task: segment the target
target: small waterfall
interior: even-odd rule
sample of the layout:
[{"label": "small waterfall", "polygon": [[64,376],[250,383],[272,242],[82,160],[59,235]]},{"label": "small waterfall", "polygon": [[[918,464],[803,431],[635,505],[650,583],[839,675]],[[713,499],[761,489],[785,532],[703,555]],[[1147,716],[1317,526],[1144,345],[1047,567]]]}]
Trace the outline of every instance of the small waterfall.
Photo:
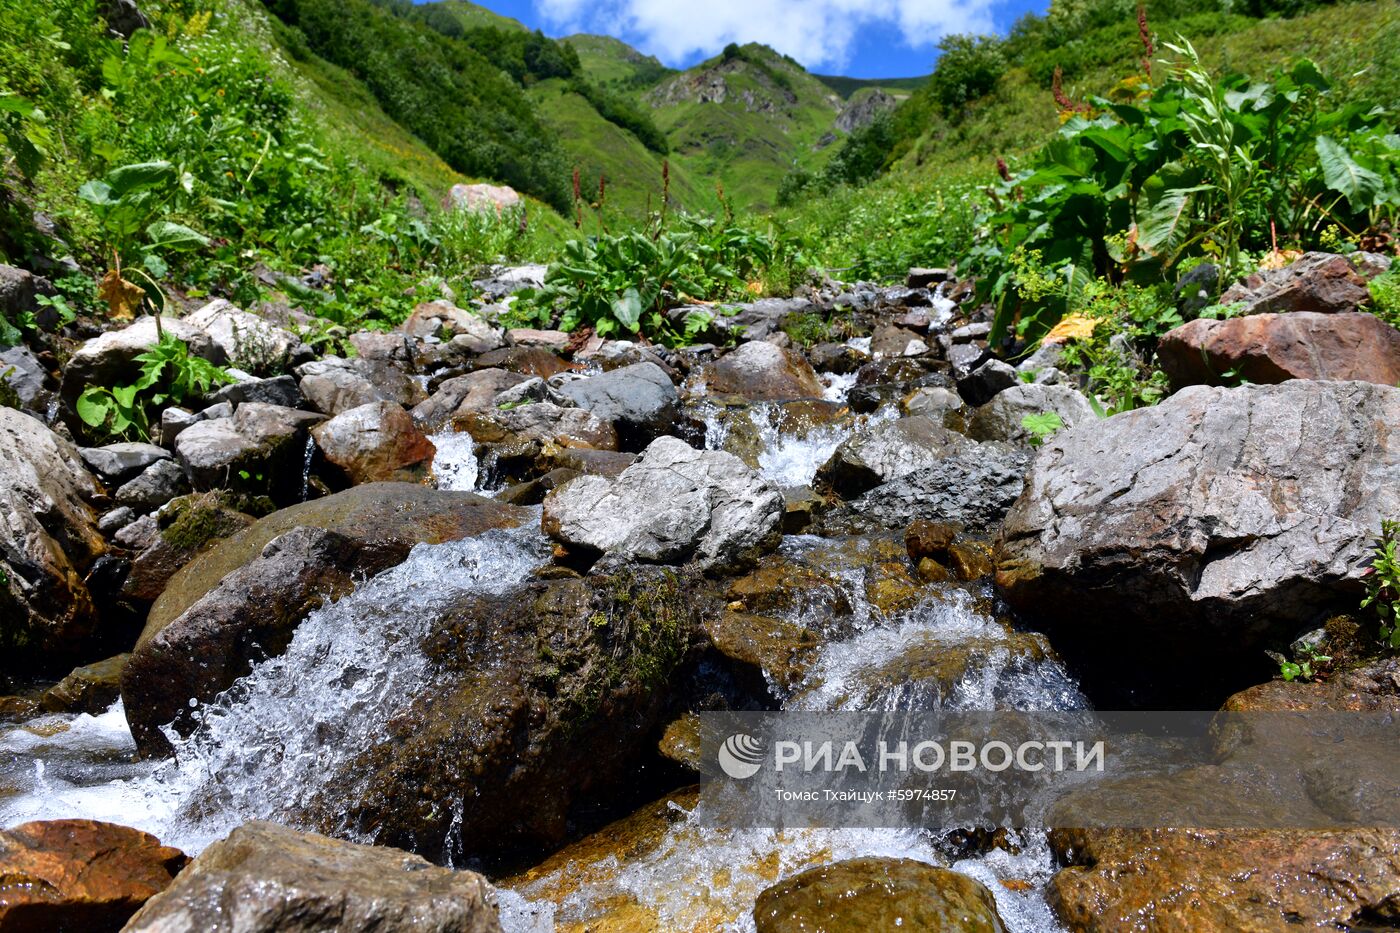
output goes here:
[{"label": "small waterfall", "polygon": [[818,472],[840,445],[856,433],[899,416],[896,407],[887,406],[870,415],[850,417],[835,423],[820,425],[798,423],[780,403],[758,403],[746,409],[726,411],[715,407],[705,413],[706,449],[726,449],[735,430],[733,419],[745,419],[749,423],[745,427],[756,432],[758,444],[757,467],[762,474],[780,488],[794,488],[810,485]]},{"label": "small waterfall", "polygon": [[310,486],[312,470],[316,449],[316,443],[314,437],[308,435],[304,454],[302,480],[300,502],[307,502],[310,498]]},{"label": "small waterfall", "polygon": [[437,450],[432,463],[433,478],[439,489],[468,492],[476,491],[480,476],[480,465],[475,452],[475,441],[468,432],[435,434],[428,437]]}]

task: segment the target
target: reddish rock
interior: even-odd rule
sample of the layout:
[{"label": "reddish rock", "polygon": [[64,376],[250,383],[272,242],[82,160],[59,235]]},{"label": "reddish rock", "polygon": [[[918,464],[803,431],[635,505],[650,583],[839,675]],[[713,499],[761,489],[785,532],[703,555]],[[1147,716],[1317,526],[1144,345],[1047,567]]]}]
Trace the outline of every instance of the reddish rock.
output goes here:
[{"label": "reddish rock", "polygon": [[800,398],[820,398],[823,394],[823,387],[815,372],[801,355],[763,341],[751,341],[724,356],[706,368],[704,380],[709,392],[715,395],[734,395],[753,401],[776,401]]},{"label": "reddish rock", "polygon": [[398,480],[411,481],[420,478],[436,452],[434,445],[416,426],[412,417],[400,406],[387,402],[378,402],[352,409],[315,428],[312,435],[327,461],[339,469],[352,484]]},{"label": "reddish rock", "polygon": [[131,828],[87,820],[59,820],[24,824],[0,833],[0,931],[7,933],[35,933],[70,930],[91,933],[117,932],[147,900],[164,890],[189,860],[180,850],[161,845],[155,837]]},{"label": "reddish rock", "polygon": [[475,360],[475,369],[499,368],[511,372],[547,379],[561,372],[577,370],[579,367],[564,360],[554,352],[542,346],[528,346],[518,345],[491,351],[483,354]]},{"label": "reddish rock", "polygon": [[1158,360],[1176,387],[1223,384],[1226,372],[1254,384],[1275,384],[1292,379],[1363,381],[1393,386],[1400,382],[1400,332],[1369,313],[1334,313],[1297,312],[1286,314],[1261,314],[1224,320],[1195,320],[1164,335],[1158,347]]},{"label": "reddish rock", "polygon": [[1371,301],[1366,282],[1348,258],[1334,254],[1310,252],[1282,269],[1260,270],[1227,289],[1221,296],[1220,305],[1243,303],[1244,313],[1248,315],[1273,312],[1307,312],[1330,313],[1352,312]]}]

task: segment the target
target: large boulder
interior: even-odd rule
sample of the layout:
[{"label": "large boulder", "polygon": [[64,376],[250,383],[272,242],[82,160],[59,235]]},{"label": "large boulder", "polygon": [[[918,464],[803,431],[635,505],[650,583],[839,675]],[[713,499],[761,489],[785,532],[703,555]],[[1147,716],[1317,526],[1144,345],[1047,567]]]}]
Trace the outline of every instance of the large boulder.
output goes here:
[{"label": "large boulder", "polygon": [[91,660],[102,655],[94,639],[99,633],[99,614],[84,579],[106,548],[88,502],[99,494],[100,487],[84,466],[77,449],[34,418],[0,406],[0,530],[0,659],[0,670],[41,660],[46,668],[74,660]]},{"label": "large boulder", "polygon": [[510,186],[494,186],[487,184],[457,184],[450,189],[449,198],[451,205],[456,208],[472,212],[484,212],[494,214],[521,206],[524,199]]},{"label": "large boulder", "polygon": [[412,418],[401,406],[387,402],[377,402],[351,409],[312,429],[312,436],[327,461],[339,470],[351,484],[397,480],[416,481],[423,477],[436,451],[431,441],[419,431]]},{"label": "large boulder", "polygon": [[829,487],[844,498],[852,499],[878,486],[895,481],[918,471],[934,467],[942,461],[979,450],[977,443],[944,427],[940,420],[919,415],[882,423],[861,432],[842,443],[817,473],[816,484]]},{"label": "large boulder", "polygon": [[547,533],[573,550],[624,560],[678,564],[692,561],[703,569],[731,564],[758,549],[776,531],[784,510],[782,492],[734,456],[720,451],[698,451],[674,437],[662,437],[651,444],[637,461],[613,480],[598,476],[583,476],[550,493],[544,504],[543,525]]},{"label": "large boulder", "polygon": [[401,332],[419,338],[432,337],[450,341],[474,354],[485,353],[505,346],[505,339],[501,332],[476,314],[458,307],[445,299],[418,304],[414,311],[399,328]]},{"label": "large boulder", "polygon": [[534,402],[513,407],[460,413],[454,420],[454,427],[468,432],[478,443],[520,448],[530,445],[551,444],[567,447],[581,447],[613,451],[618,449],[618,435],[612,424],[583,409],[560,407],[550,402]]},{"label": "large boulder", "polygon": [[1276,386],[1185,390],[1156,406],[1059,433],[1045,444],[1031,467],[1025,492],[1006,519],[997,580],[1007,600],[1028,619],[1048,630],[1063,653],[1101,662],[1121,680],[1142,674],[1131,658],[1163,671],[1179,660],[1201,673],[1193,682],[1208,683],[1207,667],[1239,678],[1268,642],[1285,643],[1330,609],[1355,609],[1362,577],[1382,520],[1400,514],[1400,451],[1389,442],[1400,422],[1400,389],[1362,383],[1293,381]]},{"label": "large boulder", "polygon": [[189,860],[179,850],[161,845],[155,837],[135,829],[87,820],[72,819],[26,823],[0,833],[0,931],[83,931],[87,933],[116,933],[147,900],[165,890]]},{"label": "large boulder", "polygon": [[204,851],[163,894],[150,900],[124,928],[131,933],[322,933],[331,929],[348,933],[501,933],[494,889],[480,874],[439,867],[404,851],[349,843],[260,821],[248,823]]},{"label": "large boulder", "polygon": [[718,396],[737,396],[753,401],[777,401],[799,398],[821,398],[825,389],[810,364],[799,354],[764,341],[749,341],[706,367],[703,374],[704,385],[710,394]]},{"label": "large boulder", "polygon": [[674,707],[676,677],[700,645],[699,619],[710,607],[698,585],[669,568],[643,567],[612,574],[539,582],[458,596],[434,613],[422,649],[431,661],[431,679],[386,722],[387,736],[341,764],[308,807],[305,816],[313,825],[365,833],[381,844],[405,846],[433,858],[470,854],[491,855],[557,846],[569,831],[571,815],[604,801],[615,807]]},{"label": "large boulder", "polygon": [[[116,386],[134,384],[140,374],[141,365],[134,360],[158,344],[157,321],[151,317],[144,317],[125,328],[106,332],[88,341],[74,352],[63,369],[60,396],[65,407],[67,424],[77,432],[82,431],[84,426],[74,413],[74,405],[81,394],[88,386]],[[181,319],[163,318],[161,324],[163,332],[185,342],[191,354],[219,364],[225,361],[224,352],[199,328]]]},{"label": "large boulder", "polygon": [[158,532],[133,560],[121,593],[124,597],[146,603],[155,601],[164,591],[174,574],[201,553],[209,549],[219,540],[244,529],[253,523],[254,519],[233,506],[239,503],[218,493],[206,493],[181,498],[167,504],[157,515]]},{"label": "large boulder", "polygon": [[18,346],[0,351],[0,399],[12,391],[21,408],[35,413],[44,414],[52,397],[47,388],[48,374],[45,367],[27,347]]},{"label": "large boulder", "polygon": [[170,459],[170,453],[163,448],[153,444],[128,442],[108,445],[104,447],[79,449],[84,463],[107,483],[118,486],[132,480],[158,461]]},{"label": "large boulder", "polygon": [[185,317],[183,323],[204,332],[232,366],[257,375],[280,373],[312,357],[312,351],[294,334],[259,316],[238,308],[226,300],[217,299]]},{"label": "large boulder", "polygon": [[1366,280],[1347,257],[1334,254],[1310,252],[1284,268],[1258,271],[1226,289],[1218,302],[1223,305],[1243,304],[1241,313],[1247,315],[1264,313],[1297,312],[1337,313],[1353,312],[1371,300]]},{"label": "large boulder", "polygon": [[828,533],[859,533],[873,526],[891,529],[902,528],[915,519],[955,523],[975,532],[988,532],[995,529],[1022,493],[1028,456],[1025,452],[999,443],[983,443],[946,457],[873,489],[826,515],[822,521]]},{"label": "large boulder", "polygon": [[880,930],[938,931],[942,933],[1002,933],[1005,929],[990,890],[968,876],[909,859],[866,857],[810,868],[777,884],[760,894],[752,913],[758,933],[865,933]]},{"label": "large boulder", "polygon": [[197,422],[181,432],[175,442],[176,455],[196,490],[203,491],[234,486],[245,486],[257,490],[266,489],[279,502],[294,502],[301,494],[303,465],[310,429],[325,420],[322,415],[260,403],[244,403],[232,416]]},{"label": "large boulder", "polygon": [[1197,319],[1165,334],[1157,346],[1158,361],[1176,389],[1189,385],[1221,385],[1237,379],[1257,384],[1274,384],[1293,379],[1364,381],[1393,386],[1400,384],[1400,332],[1370,313],[1347,312],[1323,313],[1300,311],[1284,314],[1267,313],[1224,320]]},{"label": "large boulder", "polygon": [[334,416],[359,406],[379,401],[388,401],[407,407],[417,405],[427,397],[419,383],[407,375],[399,365],[385,360],[327,357],[298,366],[297,374],[300,378],[300,391],[313,408],[329,416]]},{"label": "large boulder", "polygon": [[563,384],[559,390],[577,405],[615,426],[623,449],[640,450],[657,437],[670,432],[677,413],[679,396],[670,378],[661,367],[651,362],[642,362],[584,379],[576,379]]},{"label": "large boulder", "polygon": [[254,659],[283,652],[300,622],[315,608],[352,590],[358,581],[401,563],[415,544],[459,540],[491,529],[518,525],[525,512],[471,494],[432,490],[411,484],[391,483],[362,485],[344,493],[278,511],[204,553],[175,574],[150,611],[145,628],[121,679],[128,720],[139,748],[146,754],[163,753],[169,746],[158,728],[172,722],[186,730],[190,700],[207,701],[249,670]]}]

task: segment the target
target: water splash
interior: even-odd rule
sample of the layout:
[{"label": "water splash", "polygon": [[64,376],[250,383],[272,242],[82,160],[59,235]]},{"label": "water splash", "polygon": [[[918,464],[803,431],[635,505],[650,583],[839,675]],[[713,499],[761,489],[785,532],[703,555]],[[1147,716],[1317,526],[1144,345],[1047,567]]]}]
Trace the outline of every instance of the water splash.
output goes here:
[{"label": "water splash", "polygon": [[476,491],[480,476],[480,464],[475,452],[475,441],[468,432],[432,434],[429,439],[437,449],[432,464],[432,473],[438,489],[466,492]]},{"label": "water splash", "polygon": [[829,460],[839,446],[856,433],[897,417],[899,412],[891,405],[869,415],[847,417],[832,424],[814,425],[800,417],[792,417],[786,407],[777,403],[760,403],[741,410],[710,409],[705,413],[706,449],[727,449],[737,428],[735,421],[740,418],[747,422],[742,428],[755,433],[758,449],[756,460],[760,473],[781,488],[795,488],[810,485],[821,467]]}]

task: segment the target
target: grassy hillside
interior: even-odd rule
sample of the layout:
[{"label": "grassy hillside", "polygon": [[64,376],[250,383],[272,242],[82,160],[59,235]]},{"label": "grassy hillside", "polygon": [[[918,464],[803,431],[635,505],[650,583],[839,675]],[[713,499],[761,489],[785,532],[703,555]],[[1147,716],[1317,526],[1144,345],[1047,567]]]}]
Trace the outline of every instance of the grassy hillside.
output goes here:
[{"label": "grassy hillside", "polygon": [[576,49],[585,74],[599,86],[636,91],[649,88],[675,73],[654,57],[645,55],[619,39],[608,36],[577,34],[561,40]]},{"label": "grassy hillside", "polygon": [[510,30],[529,31],[525,25],[514,19],[497,13],[483,6],[463,0],[440,0],[440,2],[422,4],[425,12],[434,7],[439,8],[457,22],[465,29],[494,28]]},{"label": "grassy hillside", "polygon": [[881,79],[866,79],[821,75],[814,75],[815,78],[830,88],[843,98],[849,99],[858,92],[867,89],[875,89],[898,95],[906,95],[918,89],[928,82],[927,76]]}]

